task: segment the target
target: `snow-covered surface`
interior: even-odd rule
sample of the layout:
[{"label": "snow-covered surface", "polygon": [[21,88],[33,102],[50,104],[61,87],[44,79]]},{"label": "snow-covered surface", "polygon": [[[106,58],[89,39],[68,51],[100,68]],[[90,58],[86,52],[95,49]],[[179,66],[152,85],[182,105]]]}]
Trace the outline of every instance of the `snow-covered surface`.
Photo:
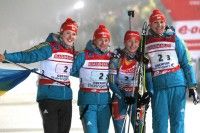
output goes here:
[{"label": "snow-covered surface", "polygon": [[[37,102],[35,100],[37,89],[36,85],[37,79],[37,75],[35,74],[31,74],[24,82],[20,84],[12,90],[9,92],[7,92],[4,96],[0,97],[0,133],[43,133],[42,126],[42,122],[39,111]],[[200,118],[200,104],[194,106],[191,102],[187,102],[186,107],[185,128],[185,132],[188,133],[200,133],[200,128],[199,124]],[[79,83],[78,79],[74,78],[71,78],[73,90],[74,90],[73,110],[73,114],[72,125],[70,133],[83,133],[81,122],[79,118],[79,114],[78,107],[76,103],[78,88]],[[152,124],[151,113],[151,108],[148,109],[146,122],[147,120],[147,133],[152,133],[151,124]],[[112,124],[112,119],[111,122],[109,132],[114,133],[113,125]]]}]

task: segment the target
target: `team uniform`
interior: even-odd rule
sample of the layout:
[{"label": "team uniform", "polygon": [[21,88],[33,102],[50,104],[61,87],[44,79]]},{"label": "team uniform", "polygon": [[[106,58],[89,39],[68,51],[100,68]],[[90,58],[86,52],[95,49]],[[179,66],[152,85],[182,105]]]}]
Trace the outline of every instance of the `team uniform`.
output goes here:
[{"label": "team uniform", "polygon": [[[73,57],[73,50],[69,48],[66,48],[58,42],[45,42],[29,50],[13,53],[9,53],[11,54],[6,53],[4,54],[6,59],[13,62],[18,63],[31,63],[41,61],[40,64],[40,68],[41,74],[45,74],[44,75],[52,78],[63,83],[69,84],[69,71],[72,65]],[[40,76],[38,84],[37,100],[39,103],[40,110],[42,115],[44,119],[44,126],[47,126],[50,131],[45,131],[51,133],[56,132],[57,132],[57,128],[55,132],[54,128],[49,127],[53,127],[51,121],[53,122],[56,120],[55,117],[61,117],[58,119],[62,119],[62,123],[60,123],[61,127],[59,130],[65,130],[66,128],[70,128],[71,118],[72,113],[71,115],[72,110],[71,106],[72,102],[72,91],[70,87],[56,82],[52,80]],[[59,111],[58,116],[54,115],[55,111]],[[66,106],[59,106],[61,105],[65,105]],[[67,107],[66,105],[67,105],[71,105]],[[68,125],[69,127],[65,126]],[[68,112],[66,113],[63,112]]]},{"label": "team uniform", "polygon": [[110,58],[110,52],[103,53],[96,48],[95,47],[92,43],[92,41],[89,41],[84,51],[79,53],[76,58],[73,64],[71,75],[80,78],[80,89],[78,93],[78,104],[83,127],[84,128],[84,132],[89,133],[107,133],[108,131],[111,113],[110,114],[110,109],[109,105],[110,101],[110,93],[108,89],[107,79],[108,71],[108,65]]},{"label": "team uniform", "polygon": [[28,50],[12,53],[4,53],[4,57],[8,60],[15,63],[29,63],[40,62],[40,74],[45,76],[40,76],[38,82],[37,101],[39,105],[40,112],[43,120],[43,127],[45,133],[68,133],[70,129],[71,125],[72,111],[72,91],[70,87],[70,83],[69,79],[70,71],[74,57],[76,52],[74,51],[73,46],[67,45],[65,40],[69,35],[72,41],[72,36],[76,36],[77,31],[77,27],[76,22],[69,17],[62,25],[60,30],[62,34],[55,34],[51,33],[48,37],[46,41]]},{"label": "team uniform", "polygon": [[[114,94],[113,93],[112,102],[112,116],[116,133],[122,133],[122,129],[123,131],[123,133],[125,132],[125,129],[123,124],[125,120],[126,114],[127,116],[127,111],[128,105],[125,101],[125,97],[129,97],[133,95],[136,87],[137,87],[137,82],[135,78],[136,76],[136,74],[138,63],[134,58],[128,60],[128,55],[122,54],[121,55],[121,56],[117,58],[112,58],[110,62],[109,69],[109,83],[110,87]],[[132,115],[131,122],[134,127],[135,121],[135,117],[134,119],[136,108],[136,104],[132,104]],[[124,53],[125,49],[123,49],[121,53]],[[137,99],[136,97],[135,100]]]},{"label": "team uniform", "polygon": [[150,30],[150,34],[147,38],[147,42],[145,48],[148,56],[150,60],[151,68],[151,73],[147,73],[147,77],[148,77],[147,81],[151,81],[152,79],[152,83],[148,82],[149,88],[153,94],[152,97],[152,104],[153,126],[153,133],[168,133],[168,114],[170,119],[170,128],[171,132],[176,133],[184,133],[184,120],[186,97],[186,88],[189,87],[196,86],[197,83],[195,77],[194,71],[191,64],[191,59],[188,52],[187,48],[184,43],[179,37],[174,34],[170,35],[166,32],[160,37],[154,36]]},{"label": "team uniform", "polygon": [[[144,125],[144,121],[140,123],[137,119],[137,123],[136,120],[136,114],[138,114],[137,110],[139,107],[142,112],[143,110],[142,105],[144,105],[148,104],[150,99],[146,92],[144,93],[146,97],[144,98],[143,96],[137,95],[138,91],[138,79],[139,55],[137,51],[139,47],[141,38],[140,37],[139,32],[130,30],[129,30],[125,33],[124,38],[124,44],[125,48],[121,50],[122,49],[116,49],[110,61],[109,66],[109,77],[108,79],[110,87],[113,93],[112,98],[112,117],[116,133],[124,133],[125,131],[127,114],[130,118],[131,117],[129,122],[132,124],[133,130],[135,132],[140,132],[142,131],[141,124],[143,125]],[[140,113],[140,118],[144,117],[142,113]]]}]

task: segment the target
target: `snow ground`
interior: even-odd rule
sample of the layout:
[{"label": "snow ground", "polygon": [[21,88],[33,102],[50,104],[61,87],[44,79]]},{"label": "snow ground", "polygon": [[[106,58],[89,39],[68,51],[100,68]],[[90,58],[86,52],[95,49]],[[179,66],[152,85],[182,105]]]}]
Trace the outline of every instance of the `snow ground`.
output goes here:
[{"label": "snow ground", "polygon": [[[36,87],[37,75],[33,74],[31,74],[25,81],[9,92],[0,98],[0,133],[43,133],[42,126],[42,122],[39,111],[38,106],[35,100],[37,89]],[[200,133],[200,128],[199,124],[200,116],[200,104],[194,106],[191,102],[187,102],[186,106],[185,129],[185,133]],[[75,78],[71,78],[73,82],[72,81],[72,86],[74,90],[73,112],[72,125],[70,133],[83,133],[81,122],[79,118],[78,106],[76,104],[77,95],[78,87],[78,80]],[[151,116],[151,108],[149,108],[147,114],[147,119],[146,117],[147,125],[147,133],[152,133],[151,124],[152,123]],[[112,124],[112,119],[109,131],[110,133],[114,133],[113,125]]]}]

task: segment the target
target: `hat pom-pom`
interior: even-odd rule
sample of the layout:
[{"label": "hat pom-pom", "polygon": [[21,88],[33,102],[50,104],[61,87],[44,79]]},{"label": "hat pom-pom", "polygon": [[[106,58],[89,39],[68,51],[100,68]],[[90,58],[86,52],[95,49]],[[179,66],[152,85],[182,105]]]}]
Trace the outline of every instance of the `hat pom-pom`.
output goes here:
[{"label": "hat pom-pom", "polygon": [[67,18],[65,22],[66,23],[73,23],[73,20],[71,18]]},{"label": "hat pom-pom", "polygon": [[159,9],[155,9],[154,11],[153,9],[153,14],[161,14],[161,13]]},{"label": "hat pom-pom", "polygon": [[98,28],[101,29],[105,29],[106,28],[105,25],[101,24],[100,24]]}]

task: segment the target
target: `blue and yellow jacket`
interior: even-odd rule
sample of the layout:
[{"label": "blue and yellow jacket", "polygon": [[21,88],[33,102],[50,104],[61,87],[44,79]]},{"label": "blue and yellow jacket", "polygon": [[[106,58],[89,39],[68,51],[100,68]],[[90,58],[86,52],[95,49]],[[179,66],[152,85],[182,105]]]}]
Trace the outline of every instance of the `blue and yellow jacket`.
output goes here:
[{"label": "blue and yellow jacket", "polygon": [[[47,59],[52,56],[52,48],[49,44],[49,42],[54,41],[56,41],[56,43],[60,44],[63,42],[59,35],[58,35],[51,33],[47,39],[47,41],[40,44],[30,49],[23,51],[11,53],[4,53],[5,59],[15,63],[25,63],[27,64],[42,61]],[[66,86],[45,85],[38,85],[37,97],[37,101],[48,99],[63,100],[68,100],[72,99],[72,89]]]},{"label": "blue and yellow jacket", "polygon": [[[191,87],[196,86],[197,82],[195,76],[194,70],[191,63],[191,58],[185,43],[183,40],[173,33],[173,36],[175,36],[175,51],[177,55],[178,59],[178,62],[180,66],[180,69],[177,71],[164,74],[157,76],[152,76],[151,72],[149,72],[146,74],[147,78],[147,83],[149,91],[153,92],[154,89],[158,89],[156,90],[162,89],[179,86]],[[170,36],[171,32],[170,34],[166,32],[163,34],[163,38],[164,37]],[[150,38],[151,36],[147,37]]]},{"label": "blue and yellow jacket", "polygon": [[[87,92],[86,92],[79,90],[78,95],[78,105],[86,105],[90,104],[101,105],[110,103],[111,98],[110,97],[110,92],[104,93]],[[70,75],[75,77],[79,77],[80,71],[85,62],[85,51],[81,52],[76,56],[76,57],[73,63],[72,69]],[[86,46],[85,50],[89,51],[89,52],[101,55],[107,54],[107,52],[105,53],[102,52],[94,46],[92,41],[90,40],[86,45]]]}]

